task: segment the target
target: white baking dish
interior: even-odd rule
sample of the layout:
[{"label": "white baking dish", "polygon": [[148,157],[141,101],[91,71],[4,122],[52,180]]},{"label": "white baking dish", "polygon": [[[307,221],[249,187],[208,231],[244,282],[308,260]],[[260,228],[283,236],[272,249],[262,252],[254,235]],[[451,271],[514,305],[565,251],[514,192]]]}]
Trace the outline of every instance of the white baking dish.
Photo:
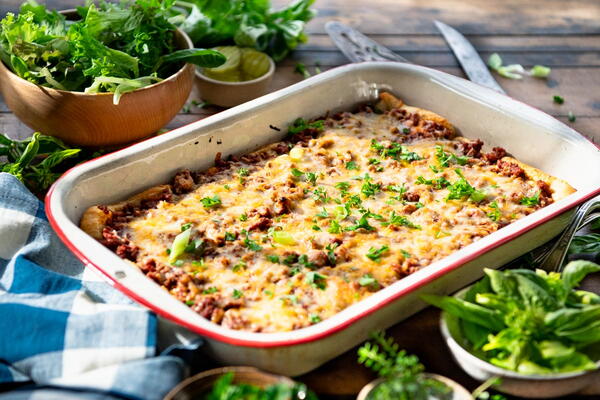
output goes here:
[{"label": "white baking dish", "polygon": [[[417,298],[420,293],[450,293],[481,277],[483,267],[497,267],[550,239],[565,226],[575,206],[600,192],[600,150],[570,128],[538,110],[462,79],[431,69],[399,63],[364,63],[345,66],[321,74],[294,85],[165,134],[78,166],[66,173],[50,190],[47,197],[46,208],[51,224],[64,242],[85,264],[101,272],[117,288],[147,307],[208,339],[210,353],[223,363],[252,365],[281,374],[296,375],[309,371],[364,340],[370,331],[385,328],[422,309],[426,305]],[[575,193],[480,240],[410,276],[403,279],[329,319],[307,328],[283,333],[253,333],[227,329],[207,321],[170,295],[136,269],[78,228],[78,222],[84,210],[92,205],[119,201],[148,187],[170,181],[175,172],[182,168],[203,169],[212,165],[216,151],[224,154],[247,152],[282,138],[287,125],[297,117],[315,117],[327,111],[348,110],[357,104],[375,99],[380,90],[391,91],[409,104],[431,110],[447,117],[466,137],[480,138],[489,146],[502,146],[519,159],[567,181],[577,189]],[[281,132],[269,128],[270,125],[283,128]]]}]

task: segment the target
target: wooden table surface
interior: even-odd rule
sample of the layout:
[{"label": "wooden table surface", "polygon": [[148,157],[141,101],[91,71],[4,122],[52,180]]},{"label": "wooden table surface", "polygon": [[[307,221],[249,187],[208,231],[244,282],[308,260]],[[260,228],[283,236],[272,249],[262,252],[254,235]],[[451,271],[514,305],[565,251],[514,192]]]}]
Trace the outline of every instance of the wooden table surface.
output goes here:
[{"label": "wooden table surface", "polygon": [[[323,70],[347,63],[346,59],[335,47],[324,31],[324,23],[329,20],[338,20],[353,26],[413,62],[464,77],[459,65],[433,24],[435,18],[451,25],[463,32],[485,59],[493,52],[499,52],[506,64],[519,63],[527,67],[540,63],[553,68],[549,80],[526,78],[520,81],[497,77],[500,84],[510,96],[551,114],[594,141],[600,144],[600,0],[510,0],[502,1],[480,0],[430,0],[426,2],[417,0],[316,0],[315,7],[320,13],[308,26],[309,41],[279,65],[272,86],[273,91],[303,79],[293,71],[296,62],[303,62],[312,73],[317,64]],[[429,371],[445,375],[458,381],[471,390],[477,385],[453,362],[439,333],[437,311],[428,309],[397,325],[389,331],[405,349],[418,355]],[[300,378],[326,398],[351,398],[374,376],[357,364],[355,349]],[[26,138],[32,131],[20,121],[0,102],[0,131],[14,137]],[[191,112],[178,115],[167,127],[173,128],[195,121],[220,110],[215,108],[199,109],[192,107]],[[73,0],[48,0],[47,5],[59,9],[69,8],[84,2]],[[22,0],[1,0],[0,15],[17,9]],[[552,98],[556,93],[566,99],[563,105],[554,104]],[[567,122],[569,110],[577,117],[575,122]],[[191,98],[199,99],[198,93],[193,93]],[[278,5],[286,2],[278,0],[273,3]]]}]

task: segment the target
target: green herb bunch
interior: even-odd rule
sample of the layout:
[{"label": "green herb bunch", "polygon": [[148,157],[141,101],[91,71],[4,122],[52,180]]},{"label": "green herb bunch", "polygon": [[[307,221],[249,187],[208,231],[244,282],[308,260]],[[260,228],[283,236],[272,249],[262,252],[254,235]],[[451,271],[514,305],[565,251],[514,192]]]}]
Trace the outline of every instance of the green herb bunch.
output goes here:
[{"label": "green herb bunch", "polygon": [[590,292],[575,289],[587,274],[600,271],[600,265],[587,261],[580,260],[569,263],[562,273],[518,269],[502,271],[486,269],[484,278],[469,289],[464,298],[427,295],[422,297],[428,302],[459,318],[460,328],[474,354],[502,368],[526,374],[546,374],[597,369],[591,355],[597,352],[600,341],[600,296]]},{"label": "green herb bunch", "polygon": [[68,21],[62,14],[47,9],[33,0],[29,0],[21,6],[19,15],[8,13],[0,23],[0,58],[17,75],[34,83],[56,89],[92,93],[109,92],[114,93],[114,101],[117,105],[122,94],[157,82],[171,75],[180,68],[182,62],[190,62],[203,67],[216,67],[226,60],[220,52],[202,49],[177,49],[175,38],[176,27],[167,19],[174,0],[125,0],[118,4],[101,1],[97,7],[91,2],[77,9],[78,21]]},{"label": "green herb bunch", "polygon": [[233,383],[234,375],[233,371],[225,374],[215,382],[210,392],[203,397],[203,400],[246,400],[250,399],[255,400],[317,400],[316,395],[307,389],[305,385],[297,383],[293,385],[279,384],[270,385],[264,389],[254,385],[242,383]]},{"label": "green herb bunch", "polygon": [[280,61],[299,44],[306,42],[307,37],[304,32],[305,24],[315,15],[315,11],[310,9],[315,0],[296,0],[287,6],[279,10],[271,10],[270,0],[218,0],[190,0],[188,1],[177,1],[174,8],[179,14],[172,19],[191,37],[195,44],[205,47],[234,42],[238,46],[252,47],[268,54],[276,61]]},{"label": "green herb bunch", "polygon": [[0,172],[10,173],[23,182],[34,193],[42,196],[47,188],[65,171],[79,162],[100,155],[100,153],[67,147],[61,140],[35,132],[32,137],[23,141],[15,141],[0,133],[0,161]]},{"label": "green herb bunch", "polygon": [[416,355],[409,355],[403,350],[399,350],[398,344],[394,342],[392,338],[386,338],[383,333],[372,334],[373,341],[365,343],[358,351],[358,362],[378,373],[380,377],[385,378],[384,382],[376,386],[369,394],[369,400],[430,400],[434,399],[447,400],[452,399],[452,391],[448,386],[441,382],[423,375],[424,368]]}]

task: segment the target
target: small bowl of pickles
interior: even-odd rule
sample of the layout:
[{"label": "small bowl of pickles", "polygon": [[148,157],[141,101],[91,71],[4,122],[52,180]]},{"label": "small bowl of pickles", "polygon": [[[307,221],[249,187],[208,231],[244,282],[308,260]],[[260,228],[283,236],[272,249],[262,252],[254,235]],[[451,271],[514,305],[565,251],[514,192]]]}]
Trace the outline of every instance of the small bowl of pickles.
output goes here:
[{"label": "small bowl of pickles", "polygon": [[235,46],[220,46],[214,48],[226,56],[226,62],[221,66],[214,68],[199,68],[196,71],[197,83],[202,99],[212,104],[223,107],[232,107],[261,96],[267,92],[275,70],[275,63],[268,55],[254,49]]}]

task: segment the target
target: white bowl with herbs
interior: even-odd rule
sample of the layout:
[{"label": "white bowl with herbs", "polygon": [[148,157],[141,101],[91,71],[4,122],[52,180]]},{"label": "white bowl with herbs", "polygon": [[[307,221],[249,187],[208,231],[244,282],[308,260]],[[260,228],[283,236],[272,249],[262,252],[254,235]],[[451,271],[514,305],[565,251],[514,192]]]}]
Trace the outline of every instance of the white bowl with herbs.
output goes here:
[{"label": "white bowl with herbs", "polygon": [[483,381],[496,377],[501,378],[494,388],[508,394],[530,398],[551,398],[575,393],[600,394],[599,388],[595,388],[600,378],[600,296],[594,293],[575,289],[587,274],[600,272],[600,266],[591,262],[582,260],[569,263],[562,273],[523,269],[500,271],[486,269],[484,279],[450,297],[427,295],[422,298],[444,310],[441,319],[442,334],[453,356],[462,369],[475,379]]}]

